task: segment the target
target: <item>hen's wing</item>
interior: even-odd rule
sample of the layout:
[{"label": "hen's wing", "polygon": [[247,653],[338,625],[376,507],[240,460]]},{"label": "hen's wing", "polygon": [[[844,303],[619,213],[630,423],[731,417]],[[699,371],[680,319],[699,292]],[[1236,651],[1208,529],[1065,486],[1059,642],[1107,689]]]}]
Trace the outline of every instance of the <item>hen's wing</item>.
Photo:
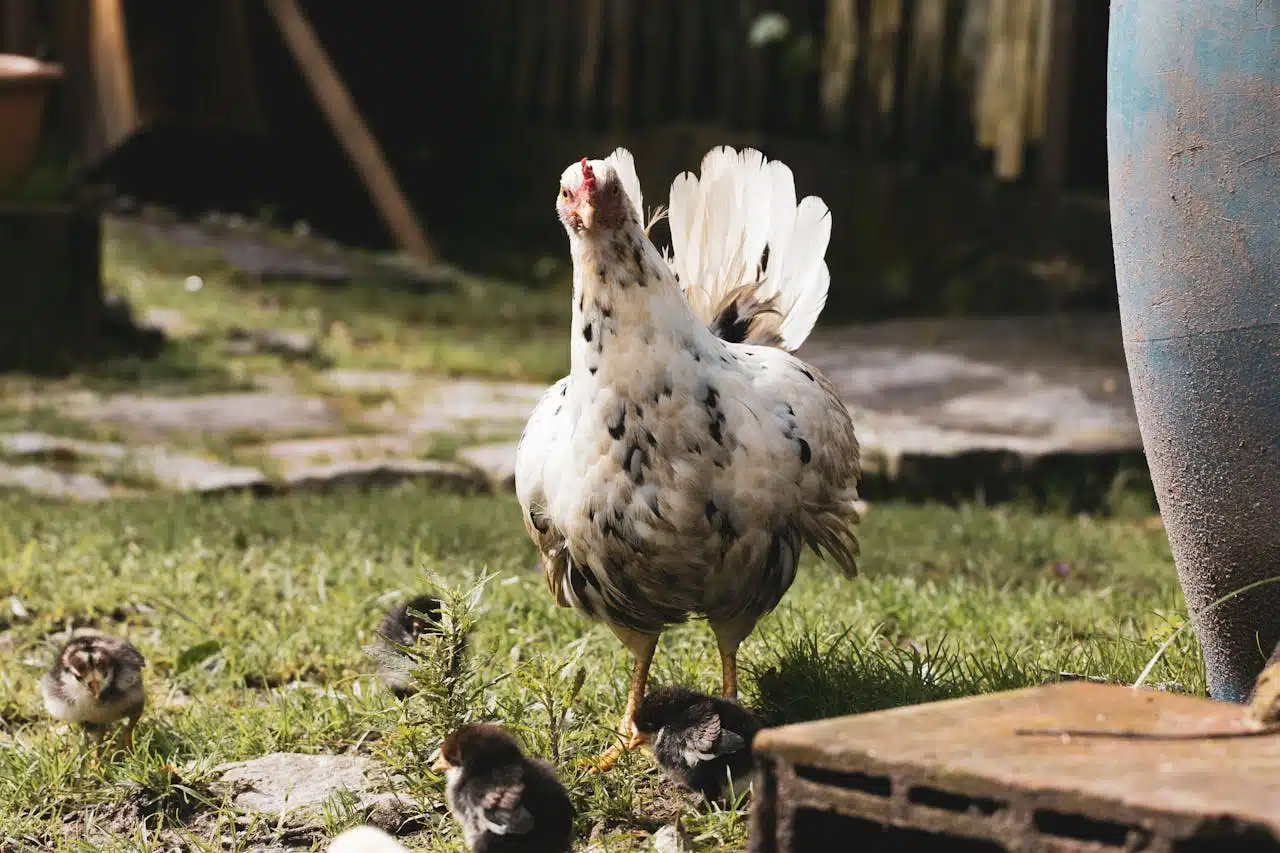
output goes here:
[{"label": "hen's wing", "polygon": [[498,835],[525,834],[532,830],[534,825],[533,816],[521,802],[525,789],[522,769],[516,765],[485,778],[485,793],[479,803],[485,830]]},{"label": "hen's wing", "polygon": [[547,501],[546,486],[547,468],[563,429],[567,429],[563,408],[570,377],[565,377],[549,388],[535,408],[521,435],[517,450],[515,478],[517,495],[528,534],[543,555],[547,582],[560,606],[568,606],[568,599],[562,589],[568,565],[564,533],[555,527],[546,511]]},{"label": "hen's wing", "polygon": [[693,310],[718,336],[730,342],[770,345],[793,351],[806,340],[825,304],[831,278],[825,259],[831,228],[829,209],[819,197],[809,196],[797,203],[792,172],[783,162],[767,160],[758,150],[720,147],[709,152],[702,161],[700,177],[687,172],[674,179],[670,193],[671,265]]}]

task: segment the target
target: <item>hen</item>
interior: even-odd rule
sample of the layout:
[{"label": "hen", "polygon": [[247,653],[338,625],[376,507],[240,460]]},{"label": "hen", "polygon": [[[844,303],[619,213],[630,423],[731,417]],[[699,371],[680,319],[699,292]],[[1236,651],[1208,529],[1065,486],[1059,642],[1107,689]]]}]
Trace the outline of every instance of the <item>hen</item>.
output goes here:
[{"label": "hen", "polygon": [[630,152],[618,148],[607,160],[583,160],[563,171],[557,209],[570,241],[574,269],[570,374],[548,389],[523,430],[517,458],[517,491],[528,533],[542,552],[549,584],[558,602],[606,623],[636,658],[617,745],[600,758],[597,769],[607,769],[623,751],[639,744],[634,724],[659,634],[694,614],[708,618],[721,655],[724,696],[737,696],[736,650],[762,616],[776,607],[794,580],[802,544],[830,557],[850,576],[856,575],[858,445],[849,413],[823,375],[790,354],[807,338],[826,300],[829,276],[824,257],[830,234],[829,210],[812,195],[797,204],[791,170],[754,150],[714,149],[703,159],[700,178],[686,172],[673,182],[670,195],[671,255],[660,255],[642,224],[642,194]]}]

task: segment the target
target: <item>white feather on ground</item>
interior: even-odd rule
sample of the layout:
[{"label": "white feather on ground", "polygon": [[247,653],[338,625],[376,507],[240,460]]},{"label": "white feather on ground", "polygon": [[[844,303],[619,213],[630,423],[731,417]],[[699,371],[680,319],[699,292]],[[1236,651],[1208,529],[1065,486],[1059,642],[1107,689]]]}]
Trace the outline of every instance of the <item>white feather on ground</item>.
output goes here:
[{"label": "white feather on ground", "polygon": [[408,849],[385,832],[369,826],[362,826],[350,829],[342,833],[331,842],[328,848],[328,853],[409,853]]}]

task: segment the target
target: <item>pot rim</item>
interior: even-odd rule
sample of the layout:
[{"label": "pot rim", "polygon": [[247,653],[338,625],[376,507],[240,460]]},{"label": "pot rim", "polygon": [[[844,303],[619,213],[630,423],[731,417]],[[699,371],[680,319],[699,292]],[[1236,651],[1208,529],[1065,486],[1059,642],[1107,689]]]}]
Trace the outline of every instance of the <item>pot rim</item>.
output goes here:
[{"label": "pot rim", "polygon": [[0,53],[0,87],[18,85],[31,82],[42,82],[60,79],[63,75],[62,65],[52,63],[47,63],[30,57],[14,54]]}]

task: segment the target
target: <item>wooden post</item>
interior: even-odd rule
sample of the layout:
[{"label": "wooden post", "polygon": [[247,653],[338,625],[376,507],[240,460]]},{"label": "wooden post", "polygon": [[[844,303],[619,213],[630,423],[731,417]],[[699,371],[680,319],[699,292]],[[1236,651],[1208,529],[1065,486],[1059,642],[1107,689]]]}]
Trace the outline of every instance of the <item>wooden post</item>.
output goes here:
[{"label": "wooden post", "polygon": [[266,5],[296,61],[318,104],[362,179],[366,188],[402,250],[426,262],[434,262],[436,256],[418,219],[406,200],[375,139],[367,128],[346,88],[331,63],[312,28],[295,0],[266,0]]}]

